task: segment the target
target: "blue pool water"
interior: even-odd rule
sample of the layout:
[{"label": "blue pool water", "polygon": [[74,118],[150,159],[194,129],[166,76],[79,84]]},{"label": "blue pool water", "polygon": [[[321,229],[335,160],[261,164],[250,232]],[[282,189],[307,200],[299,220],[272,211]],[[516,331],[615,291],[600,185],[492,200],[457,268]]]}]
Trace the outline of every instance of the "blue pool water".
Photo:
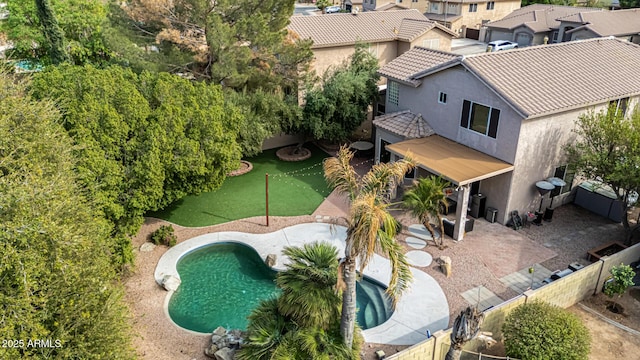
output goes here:
[{"label": "blue pool water", "polygon": [[[246,329],[247,317],[260,301],[279,295],[274,281],[276,273],[265,265],[259,255],[250,247],[236,243],[217,243],[196,250],[184,256],[176,265],[182,281],[180,286],[169,301],[169,315],[175,323],[184,328],[198,332],[209,333],[219,326],[230,328]],[[364,329],[374,327],[386,321],[391,315],[391,305],[383,287],[365,278],[357,284],[357,322]]]}]

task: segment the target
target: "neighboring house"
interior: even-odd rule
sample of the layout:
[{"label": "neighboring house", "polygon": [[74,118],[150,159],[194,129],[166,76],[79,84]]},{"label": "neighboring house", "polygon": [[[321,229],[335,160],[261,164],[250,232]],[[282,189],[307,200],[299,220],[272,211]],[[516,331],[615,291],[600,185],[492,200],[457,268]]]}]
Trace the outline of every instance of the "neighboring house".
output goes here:
[{"label": "neighboring house", "polygon": [[[419,177],[432,173],[451,181],[458,190],[454,238],[461,239],[465,229],[457,225],[465,223],[470,198],[475,194],[482,194],[488,207],[497,208],[497,222],[504,224],[510,219],[510,213],[515,210],[522,214],[528,211],[537,211],[543,199],[546,207],[550,202],[548,197],[541,198],[536,189],[535,182],[554,176],[566,179],[567,186],[555,189],[553,206],[567,202],[573,183],[573,170],[568,167],[562,146],[572,139],[575,121],[580,115],[592,110],[600,111],[612,104],[624,112],[638,105],[640,97],[640,46],[616,39],[603,38],[532,47],[468,56],[458,56],[444,52],[416,47],[380,69],[379,73],[387,78],[386,115],[376,118],[375,155],[377,161],[394,161],[411,153],[419,168],[410,176]],[[426,132],[434,132],[431,136],[421,136]]]},{"label": "neighboring house", "polygon": [[611,36],[635,43],[640,45],[640,9],[635,8],[624,10],[588,12],[583,12],[557,19],[560,23],[558,33],[558,39],[564,41],[568,41]]},{"label": "neighboring house", "polygon": [[429,20],[416,10],[394,10],[378,12],[364,12],[356,14],[343,13],[319,16],[292,17],[288,29],[298,34],[300,38],[313,40],[312,48],[314,55],[313,67],[320,76],[331,67],[339,66],[354,53],[356,42],[368,43],[370,51],[378,60],[381,66],[387,63],[415,46],[422,46],[442,50],[449,51],[451,47],[451,39],[456,36],[451,31],[436,23]]},{"label": "neighboring house", "polygon": [[363,8],[364,11],[384,11],[396,7],[408,9],[415,9],[424,14],[427,10],[428,4],[428,0],[362,0]]},{"label": "neighboring house", "polygon": [[435,0],[429,2],[429,6],[425,14],[431,20],[436,21],[449,28],[461,36],[469,38],[478,39],[479,33],[481,26],[488,22],[500,19],[517,9],[521,7],[521,1],[517,0],[503,0],[487,1],[483,0],[479,1],[475,0]]},{"label": "neighboring house", "polygon": [[486,42],[500,40],[504,40],[516,42],[521,46],[540,45],[545,43],[554,43],[563,41],[562,35],[558,34],[561,23],[558,19],[568,17],[582,13],[595,12],[604,12],[605,10],[598,8],[577,7],[541,4],[534,4],[514,11],[501,19],[484,24],[484,28],[480,35],[480,39]]}]

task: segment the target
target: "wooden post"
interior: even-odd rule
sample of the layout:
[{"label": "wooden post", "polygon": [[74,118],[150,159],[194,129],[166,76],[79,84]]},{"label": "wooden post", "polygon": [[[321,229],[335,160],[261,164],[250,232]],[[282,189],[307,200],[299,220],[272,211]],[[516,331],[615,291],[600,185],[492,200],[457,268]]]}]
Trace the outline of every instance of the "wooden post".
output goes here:
[{"label": "wooden post", "polygon": [[268,186],[268,177],[269,177],[268,173],[265,173],[265,188],[266,208],[266,225],[268,228],[269,224],[269,202],[268,195],[269,191]]}]

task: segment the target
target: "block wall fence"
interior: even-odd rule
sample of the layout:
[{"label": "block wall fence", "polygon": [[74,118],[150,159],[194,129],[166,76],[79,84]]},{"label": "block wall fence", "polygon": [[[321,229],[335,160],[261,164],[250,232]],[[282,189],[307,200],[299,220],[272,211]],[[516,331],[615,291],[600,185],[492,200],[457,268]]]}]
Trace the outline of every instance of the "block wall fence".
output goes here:
[{"label": "block wall fence", "polygon": [[[501,328],[507,315],[515,308],[530,301],[539,300],[564,308],[570,307],[589,296],[601,292],[604,283],[610,275],[610,268],[622,264],[629,264],[640,259],[640,243],[612,255],[604,257],[594,263],[551,283],[534,290],[529,290],[522,294],[484,312],[485,317],[481,331],[492,333],[495,340],[502,341],[502,335]],[[450,339],[451,329],[435,332],[432,337],[387,358],[387,360],[444,360],[450,345]],[[480,353],[483,349],[483,344],[479,341],[471,341],[463,349]]]}]

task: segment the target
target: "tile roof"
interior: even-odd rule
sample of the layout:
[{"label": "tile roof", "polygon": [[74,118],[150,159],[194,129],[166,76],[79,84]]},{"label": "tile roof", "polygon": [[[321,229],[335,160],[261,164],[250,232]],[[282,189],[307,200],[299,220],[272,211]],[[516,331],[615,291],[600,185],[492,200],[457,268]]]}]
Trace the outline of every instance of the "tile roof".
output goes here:
[{"label": "tile roof", "polygon": [[414,114],[408,110],[377,116],[373,121],[373,124],[377,127],[391,132],[397,135],[403,136],[405,139],[422,138],[435,134],[435,131],[431,127],[426,120],[424,120],[421,114]]},{"label": "tile roof", "polygon": [[390,2],[383,5],[379,6],[377,2],[375,10],[378,11],[385,11],[391,9],[408,9],[408,7],[404,6],[404,5],[392,2]]},{"label": "tile roof", "polygon": [[640,94],[640,71],[637,71],[640,60],[640,46],[632,43],[611,38],[597,38],[550,45],[544,45],[466,57],[461,63],[509,102],[526,117],[532,117],[589,106],[615,99]]},{"label": "tile roof", "polygon": [[485,25],[490,28],[497,28],[513,30],[518,27],[525,26],[532,30],[534,33],[550,31],[559,27],[561,22],[556,19],[583,12],[602,11],[604,9],[596,8],[549,5],[543,4],[534,4],[516,10],[499,20],[490,22]]},{"label": "tile roof", "polygon": [[435,21],[442,21],[453,22],[463,17],[461,15],[447,14],[442,14],[428,13],[423,14],[429,19]]},{"label": "tile roof", "polygon": [[378,73],[382,76],[417,86],[422,82],[416,78],[426,70],[436,71],[445,67],[458,64],[463,57],[459,55],[436,50],[429,49],[417,46],[406,52],[379,69]]},{"label": "tile roof", "polygon": [[403,35],[417,37],[416,33],[421,30],[425,32],[436,26],[416,9],[362,12],[356,15],[347,13],[329,14],[316,16],[292,17],[287,28],[297,33],[301,38],[313,40],[312,48],[317,48],[353,44],[359,41],[372,43],[397,40],[402,28],[406,29]]},{"label": "tile roof", "polygon": [[[640,62],[640,45],[613,38],[596,38],[584,40],[473,55],[456,59],[453,54],[449,54],[449,65],[443,60],[443,52],[421,48],[415,48],[382,67],[379,71],[381,75],[417,86],[422,82],[422,78],[456,64],[461,64],[507,102],[524,117],[536,117],[558,112],[582,108],[620,98],[640,95],[640,72],[637,67]],[[442,59],[435,62],[431,59]]]},{"label": "tile roof", "polygon": [[568,32],[575,32],[583,29],[587,29],[599,36],[622,36],[627,35],[640,34],[640,9],[636,8],[633,9],[610,11],[578,13],[558,20],[583,24],[583,25]]}]

